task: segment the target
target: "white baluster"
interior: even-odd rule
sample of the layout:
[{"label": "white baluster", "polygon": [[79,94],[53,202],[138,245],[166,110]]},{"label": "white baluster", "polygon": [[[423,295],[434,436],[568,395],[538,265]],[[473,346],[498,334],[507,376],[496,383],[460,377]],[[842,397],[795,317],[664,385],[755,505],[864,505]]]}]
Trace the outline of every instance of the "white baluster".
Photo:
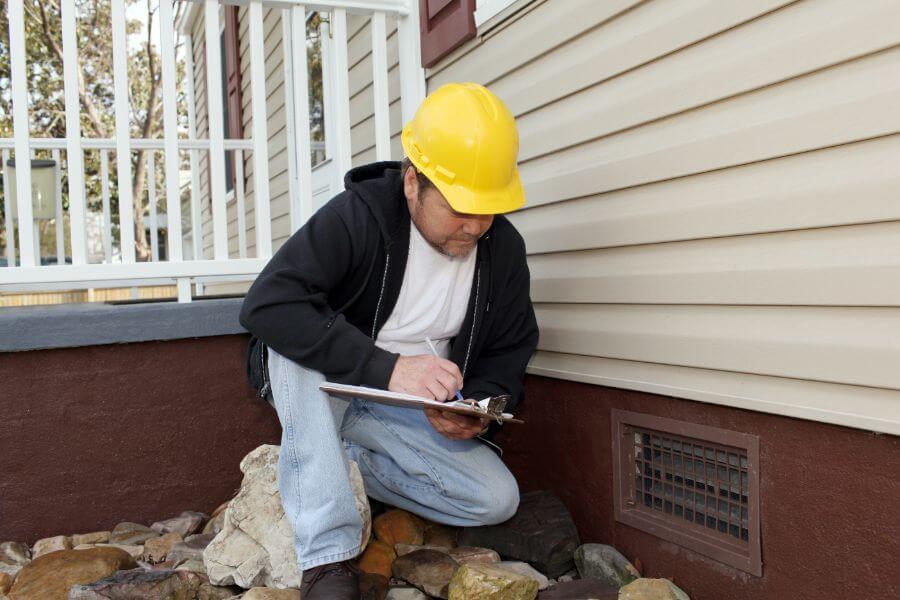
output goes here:
[{"label": "white baluster", "polygon": [[28,109],[23,7],[23,0],[9,0],[8,7],[11,78],[12,85],[13,121],[16,162],[16,171],[17,213],[19,236],[19,250],[21,266],[32,267],[36,266],[35,239],[33,228],[31,169],[29,146],[30,141]]},{"label": "white baluster", "polygon": [[375,131],[376,153],[376,160],[381,161],[390,160],[390,136],[388,74],[385,15],[381,12],[376,12],[372,15],[371,22],[373,83]]},{"label": "white baluster", "polygon": [[65,92],[66,147],[66,162],[68,182],[69,217],[73,265],[83,265],[87,263],[85,184],[83,150],[81,146],[80,103],[78,88],[78,50],[77,46],[75,2],[61,2],[63,57],[63,69]]},{"label": "white baluster", "polygon": [[[178,139],[177,123],[175,43],[174,39],[175,27],[171,0],[160,0],[160,40],[161,50],[163,117],[165,150],[164,155],[164,165],[166,192],[167,238],[167,258],[171,261],[181,261],[183,257],[182,246],[183,240],[181,216],[180,181],[180,156],[177,143]],[[186,47],[186,52],[190,53],[192,49]]]},{"label": "white baluster", "polygon": [[112,22],[114,93],[115,115],[116,153],[118,180],[117,186],[119,205],[119,216],[121,253],[122,263],[135,263],[134,226],[134,211],[132,189],[131,148],[130,135],[127,59],[126,0],[112,0],[111,12]]},{"label": "white baluster", "polygon": [[[215,260],[228,260],[228,252],[227,209],[226,204],[223,108],[221,50],[219,24],[219,0],[205,0],[205,30],[207,73],[207,81],[206,92],[208,100],[209,152],[209,185],[213,222],[214,256]],[[262,36],[256,38],[251,35],[251,39],[262,41]]]},{"label": "white baluster", "polygon": [[254,185],[254,193],[256,237],[256,256],[259,258],[271,256],[272,250],[269,184],[267,123],[265,73],[264,38],[262,6],[260,0],[251,0],[249,6],[250,59],[253,137]]}]

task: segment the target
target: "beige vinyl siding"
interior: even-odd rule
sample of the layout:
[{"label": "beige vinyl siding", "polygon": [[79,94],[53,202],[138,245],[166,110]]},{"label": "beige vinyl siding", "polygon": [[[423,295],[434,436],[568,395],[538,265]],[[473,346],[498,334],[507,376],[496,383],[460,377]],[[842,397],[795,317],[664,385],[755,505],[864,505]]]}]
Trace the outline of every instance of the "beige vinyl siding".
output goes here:
[{"label": "beige vinyl siding", "polygon": [[900,5],[895,0],[790,2],[573,0],[562,3],[538,0],[461,48],[428,73],[428,91],[448,81],[476,81],[490,86],[514,111],[521,135],[520,166],[529,204],[510,217],[526,239],[541,337],[539,350],[529,368],[532,373],[668,395],[897,434],[900,430],[900,201]]}]

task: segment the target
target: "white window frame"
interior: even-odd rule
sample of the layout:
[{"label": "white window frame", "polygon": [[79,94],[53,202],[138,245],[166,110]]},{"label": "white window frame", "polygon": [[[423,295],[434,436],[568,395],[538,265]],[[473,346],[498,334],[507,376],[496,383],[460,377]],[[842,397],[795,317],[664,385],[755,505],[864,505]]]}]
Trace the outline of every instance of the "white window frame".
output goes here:
[{"label": "white window frame", "polygon": [[481,34],[506,20],[506,19],[535,0],[477,0],[474,18],[476,27]]}]

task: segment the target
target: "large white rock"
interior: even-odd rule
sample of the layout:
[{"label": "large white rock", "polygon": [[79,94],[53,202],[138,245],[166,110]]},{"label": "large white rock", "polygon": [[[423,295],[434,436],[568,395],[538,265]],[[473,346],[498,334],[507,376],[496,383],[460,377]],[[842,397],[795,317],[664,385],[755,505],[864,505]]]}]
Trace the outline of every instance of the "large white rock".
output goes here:
[{"label": "large white rock", "polygon": [[[237,585],[244,588],[258,587],[299,588],[302,574],[297,563],[292,527],[283,509],[277,482],[277,468],[280,445],[262,445],[251,452],[241,461],[240,468],[244,474],[241,489],[225,511],[224,528],[209,544],[203,552],[204,562],[211,583],[215,585]],[[367,544],[371,531],[371,514],[361,475],[355,462],[350,461],[350,478],[356,501],[356,506],[364,524],[361,544]]]}]

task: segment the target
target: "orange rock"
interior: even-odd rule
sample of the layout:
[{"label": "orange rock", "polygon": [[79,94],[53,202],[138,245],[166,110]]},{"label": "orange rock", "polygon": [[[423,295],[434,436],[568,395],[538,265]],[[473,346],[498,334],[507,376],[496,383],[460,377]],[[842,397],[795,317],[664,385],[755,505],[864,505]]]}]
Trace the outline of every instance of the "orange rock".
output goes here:
[{"label": "orange rock", "polygon": [[144,561],[151,563],[161,563],[165,561],[168,554],[175,544],[183,541],[182,535],[176,532],[172,532],[149,540],[144,544],[144,549],[142,557]]},{"label": "orange rock", "polygon": [[126,551],[110,547],[102,547],[83,550],[63,550],[52,552],[34,559],[19,572],[9,594],[13,600],[65,600],[71,587],[77,584],[87,584],[106,577],[119,570],[126,570],[136,567],[134,560]]},{"label": "orange rock", "polygon": [[364,573],[359,578],[359,589],[361,598],[368,600],[384,600],[389,588],[389,579],[383,575],[372,573]]},{"label": "orange rock", "polygon": [[424,539],[425,523],[422,519],[406,511],[399,509],[392,509],[376,517],[373,523],[373,528],[376,538],[392,547],[399,543],[421,545]]},{"label": "orange rock", "polygon": [[392,572],[392,564],[396,556],[393,548],[382,541],[372,539],[358,561],[358,565],[361,570],[367,573],[380,574],[390,579]]},{"label": "orange rock", "polygon": [[0,572],[0,595],[5,594],[8,592],[12,585],[12,577],[8,574],[4,572]]}]

